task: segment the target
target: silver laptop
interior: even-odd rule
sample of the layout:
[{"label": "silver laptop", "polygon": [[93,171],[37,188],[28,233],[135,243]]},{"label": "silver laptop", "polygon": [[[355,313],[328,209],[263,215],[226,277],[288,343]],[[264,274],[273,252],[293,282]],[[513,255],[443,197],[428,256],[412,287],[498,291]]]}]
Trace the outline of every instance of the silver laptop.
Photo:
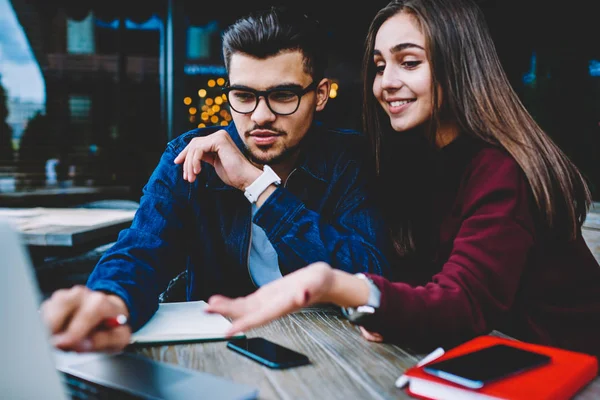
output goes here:
[{"label": "silver laptop", "polygon": [[135,398],[154,399],[197,399],[200,393],[203,398],[234,399],[255,399],[259,393],[256,388],[213,375],[152,360],[145,357],[127,353],[113,354],[80,354],[55,350],[49,343],[49,334],[39,315],[38,310],[42,298],[28,254],[17,231],[6,220],[0,220],[0,357],[0,399],[53,399],[63,400],[82,395],[71,389],[85,387],[86,391],[104,389],[117,396],[91,396],[113,398],[128,395]]}]

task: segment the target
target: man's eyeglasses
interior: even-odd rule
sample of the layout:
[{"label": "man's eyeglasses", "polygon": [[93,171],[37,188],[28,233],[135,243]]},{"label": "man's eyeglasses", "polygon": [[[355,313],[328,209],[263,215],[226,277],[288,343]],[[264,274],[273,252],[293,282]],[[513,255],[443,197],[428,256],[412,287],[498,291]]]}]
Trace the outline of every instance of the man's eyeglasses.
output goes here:
[{"label": "man's eyeglasses", "polygon": [[277,87],[264,91],[260,91],[244,87],[227,86],[222,89],[227,96],[230,107],[235,111],[242,114],[247,114],[251,113],[257,108],[260,97],[264,97],[268,107],[274,114],[281,115],[289,115],[295,113],[299,107],[302,96],[316,88],[316,83],[313,82],[304,88],[298,87]]}]

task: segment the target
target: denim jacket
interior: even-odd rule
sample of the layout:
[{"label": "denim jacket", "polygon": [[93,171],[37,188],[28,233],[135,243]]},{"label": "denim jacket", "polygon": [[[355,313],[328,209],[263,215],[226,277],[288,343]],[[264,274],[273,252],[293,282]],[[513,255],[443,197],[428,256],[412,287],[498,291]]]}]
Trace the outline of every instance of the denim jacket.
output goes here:
[{"label": "denim jacket", "polygon": [[[92,289],[113,293],[121,297],[129,308],[132,329],[137,330],[151,317],[158,307],[158,297],[175,275],[187,268],[187,300],[204,300],[216,293],[232,297],[247,295],[255,290],[248,267],[252,217],[250,204],[241,191],[223,183],[210,164],[203,162],[201,172],[192,184],[182,179],[182,164],[174,164],[174,159],[194,137],[207,135],[217,130],[213,127],[189,131],[169,142],[156,168],[144,188],[139,207],[129,229],[121,231],[116,242],[101,258],[88,279],[87,286]],[[277,253],[281,272],[284,276],[315,261],[325,261],[333,267],[353,273],[366,272],[385,275],[389,268],[383,250],[384,231],[382,218],[370,197],[370,180],[365,137],[355,131],[326,129],[315,122],[302,143],[303,149],[295,169],[264,203],[256,213],[253,221],[263,229]],[[240,149],[245,149],[233,123],[225,128]]]}]

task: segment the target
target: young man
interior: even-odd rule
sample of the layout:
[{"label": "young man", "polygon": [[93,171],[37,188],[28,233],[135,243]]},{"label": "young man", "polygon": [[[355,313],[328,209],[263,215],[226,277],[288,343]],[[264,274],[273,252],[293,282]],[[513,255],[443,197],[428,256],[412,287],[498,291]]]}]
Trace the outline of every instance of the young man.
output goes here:
[{"label": "young man", "polygon": [[[157,309],[159,295],[178,272],[186,268],[188,275],[187,300],[207,299],[216,292],[236,296],[248,295],[258,287],[316,261],[325,261],[344,271],[383,274],[387,268],[382,252],[385,233],[378,213],[369,199],[364,137],[354,132],[329,130],[314,122],[314,114],[325,108],[331,83],[324,76],[326,61],[323,37],[316,22],[305,16],[273,8],[268,11],[239,19],[223,35],[223,52],[229,80],[226,91],[234,122],[225,129],[211,128],[187,132],[169,143],[157,167],[144,189],[139,208],[130,228],[123,231],[115,244],[101,259],[88,280],[87,287],[76,287],[55,293],[41,308],[54,337],[54,344],[61,349],[84,351],[118,350],[127,345],[131,334],[147,321]],[[129,317],[129,325],[110,329],[95,329],[103,320],[123,313]]]}]

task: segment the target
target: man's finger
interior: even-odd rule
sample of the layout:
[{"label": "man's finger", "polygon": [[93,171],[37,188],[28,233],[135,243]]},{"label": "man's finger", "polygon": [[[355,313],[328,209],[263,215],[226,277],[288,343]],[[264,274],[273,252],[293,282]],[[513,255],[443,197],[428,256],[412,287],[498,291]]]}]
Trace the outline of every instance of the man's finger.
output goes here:
[{"label": "man's finger", "polygon": [[122,326],[111,329],[95,331],[83,341],[88,343],[81,348],[78,348],[77,351],[92,351],[111,352],[120,351],[129,344],[131,335],[131,329],[127,326]]},{"label": "man's finger", "polygon": [[92,332],[92,330],[97,328],[103,320],[115,314],[112,303],[108,300],[107,296],[102,293],[96,292],[91,292],[86,296],[85,300],[74,315],[67,328],[56,343],[57,346],[73,347],[77,345]]},{"label": "man's finger", "polygon": [[54,292],[52,296],[43,303],[40,310],[42,317],[52,334],[60,333],[65,328],[72,316],[77,310],[87,289],[81,286],[77,286],[70,289],[61,289]]},{"label": "man's finger", "polygon": [[194,182],[196,178],[196,176],[200,171],[200,162],[202,158],[204,153],[202,149],[201,149],[196,148],[193,154],[193,155],[190,160],[190,165],[189,165],[191,176],[191,181],[189,182]]},{"label": "man's finger", "polygon": [[183,159],[183,164],[182,168],[183,172],[183,177],[185,180],[189,180],[188,167],[187,167],[189,162],[190,152],[188,152],[184,160]]},{"label": "man's finger", "polygon": [[200,173],[201,167],[201,162],[199,158],[196,158],[192,160],[193,162],[193,167],[194,175],[196,175]]},{"label": "man's finger", "polygon": [[183,162],[188,152],[189,145],[188,145],[178,154],[174,160],[175,165],[176,164],[179,164]]},{"label": "man's finger", "polygon": [[190,183],[194,182],[195,178],[194,167],[193,167],[195,159],[199,156],[198,153],[198,149],[196,148],[189,153],[187,158],[186,159],[186,171],[187,179]]}]

